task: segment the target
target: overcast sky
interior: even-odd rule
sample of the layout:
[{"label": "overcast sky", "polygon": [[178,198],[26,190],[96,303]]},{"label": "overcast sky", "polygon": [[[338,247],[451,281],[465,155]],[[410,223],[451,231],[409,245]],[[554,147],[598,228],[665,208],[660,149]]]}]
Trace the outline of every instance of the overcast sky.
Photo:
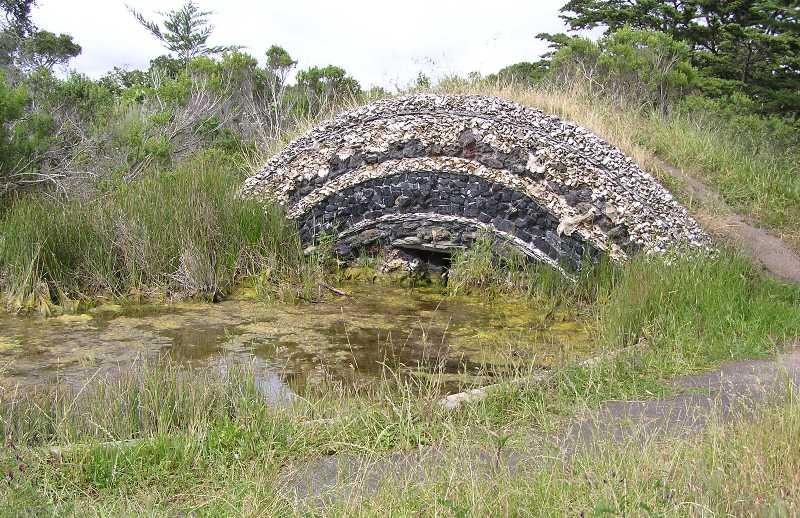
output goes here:
[{"label": "overcast sky", "polygon": [[[202,9],[214,11],[212,20],[216,28],[210,44],[242,44],[246,51],[262,60],[266,49],[273,44],[282,45],[299,63],[300,68],[333,64],[341,66],[365,87],[377,85],[389,88],[408,85],[421,72],[433,77],[477,71],[488,74],[514,62],[535,60],[547,47],[535,39],[537,32],[563,32],[564,27],[557,14],[564,0],[374,0],[286,0],[280,1],[198,0]],[[136,23],[125,7],[126,2],[117,0],[40,0],[33,19],[41,29],[70,33],[83,48],[83,53],[69,66],[94,78],[116,66],[131,68],[147,67],[149,60],[165,52],[154,39]],[[156,12],[179,7],[184,0],[128,0],[128,4],[152,18],[158,18]]]}]

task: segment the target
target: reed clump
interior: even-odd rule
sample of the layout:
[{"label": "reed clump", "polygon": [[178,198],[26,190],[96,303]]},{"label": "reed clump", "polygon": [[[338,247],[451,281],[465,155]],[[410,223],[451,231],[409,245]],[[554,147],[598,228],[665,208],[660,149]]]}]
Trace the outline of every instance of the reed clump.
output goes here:
[{"label": "reed clump", "polygon": [[299,290],[313,283],[307,279],[320,274],[320,267],[305,260],[295,225],[285,218],[280,208],[237,195],[243,176],[231,158],[223,154],[210,152],[183,163],[174,169],[157,171],[134,182],[114,182],[88,199],[77,197],[63,199],[41,195],[27,195],[16,200],[0,219],[0,285],[7,307],[13,310],[37,309],[45,313],[106,297],[133,301],[168,300],[192,297],[207,300],[218,300],[245,278],[258,276],[260,288],[277,293],[284,286],[297,286]]}]

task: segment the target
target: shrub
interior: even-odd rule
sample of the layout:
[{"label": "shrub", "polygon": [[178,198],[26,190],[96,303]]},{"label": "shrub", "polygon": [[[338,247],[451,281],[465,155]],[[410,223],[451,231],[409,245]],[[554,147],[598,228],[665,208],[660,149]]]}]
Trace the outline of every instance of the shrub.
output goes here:
[{"label": "shrub", "polygon": [[598,42],[578,37],[556,40],[555,44],[560,48],[553,54],[550,66],[550,76],[560,83],[567,84],[577,81],[586,81],[601,93],[621,103],[652,109],[669,110],[675,100],[683,96],[697,81],[697,73],[689,62],[690,51],[687,45],[673,39],[668,35],[660,32],[635,30],[626,27],[606,36]]}]

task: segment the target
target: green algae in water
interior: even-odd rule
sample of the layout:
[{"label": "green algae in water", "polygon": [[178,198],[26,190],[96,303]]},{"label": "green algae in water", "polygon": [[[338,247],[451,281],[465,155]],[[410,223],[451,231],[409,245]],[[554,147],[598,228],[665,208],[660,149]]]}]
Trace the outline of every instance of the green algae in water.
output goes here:
[{"label": "green algae in water", "polygon": [[189,303],[170,306],[99,306],[89,314],[49,319],[0,316],[0,324],[13,346],[0,349],[8,366],[0,382],[41,383],[54,375],[78,381],[92,374],[88,367],[97,368],[126,365],[143,357],[167,356],[194,368],[218,368],[223,362],[255,362],[298,387],[324,379],[352,383],[380,379],[386,367],[417,376],[436,374],[466,383],[481,383],[521,362],[541,368],[591,354],[592,343],[587,322],[544,301],[539,304],[523,299],[509,298],[486,301],[477,296],[447,296],[441,286],[404,287],[353,281],[342,286],[352,297],[333,297],[319,304],[268,304],[244,298],[230,299],[218,304]]},{"label": "green algae in water", "polygon": [[13,337],[0,336],[0,352],[10,351],[21,347],[21,342],[17,339]]}]

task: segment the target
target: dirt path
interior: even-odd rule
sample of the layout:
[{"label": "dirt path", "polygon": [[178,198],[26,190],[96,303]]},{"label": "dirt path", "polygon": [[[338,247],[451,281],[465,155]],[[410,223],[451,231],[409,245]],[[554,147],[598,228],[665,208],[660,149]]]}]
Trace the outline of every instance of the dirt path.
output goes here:
[{"label": "dirt path", "polygon": [[800,283],[800,256],[779,238],[762,229],[756,227],[747,222],[745,218],[734,213],[726,204],[720,195],[703,182],[657,157],[655,160],[658,167],[672,177],[682,181],[685,185],[689,196],[693,199],[718,208],[721,215],[712,219],[697,218],[713,234],[729,242],[767,270],[771,274],[783,280]]},{"label": "dirt path", "polygon": [[800,348],[794,348],[772,360],[755,360],[727,363],[715,372],[677,378],[671,385],[679,391],[677,396],[658,400],[608,402],[589,415],[574,420],[555,437],[523,432],[525,437],[517,437],[517,444],[524,443],[525,447],[509,448],[499,453],[490,447],[466,447],[457,451],[440,447],[428,447],[410,451],[371,456],[339,455],[322,458],[286,469],[283,479],[285,490],[313,506],[324,505],[333,501],[354,503],[375,493],[387,482],[395,486],[432,480],[454,473],[469,473],[490,477],[499,469],[514,474],[522,474],[541,465],[544,456],[567,456],[581,450],[606,445],[608,440],[623,444],[663,437],[686,437],[701,431],[712,421],[724,422],[754,414],[760,406],[786,398],[789,382],[800,388]]},{"label": "dirt path", "polygon": [[573,423],[559,443],[566,452],[594,444],[597,437],[612,438],[617,441],[629,439],[635,434],[645,438],[658,434],[666,434],[672,436],[685,436],[697,433],[706,427],[711,419],[720,419],[724,422],[734,417],[752,413],[768,402],[776,402],[786,396],[788,385],[800,387],[800,348],[796,347],[772,360],[754,360],[727,363],[718,370],[708,373],[677,378],[670,384],[680,392],[674,397],[657,400],[605,402],[599,411],[587,418]]}]

